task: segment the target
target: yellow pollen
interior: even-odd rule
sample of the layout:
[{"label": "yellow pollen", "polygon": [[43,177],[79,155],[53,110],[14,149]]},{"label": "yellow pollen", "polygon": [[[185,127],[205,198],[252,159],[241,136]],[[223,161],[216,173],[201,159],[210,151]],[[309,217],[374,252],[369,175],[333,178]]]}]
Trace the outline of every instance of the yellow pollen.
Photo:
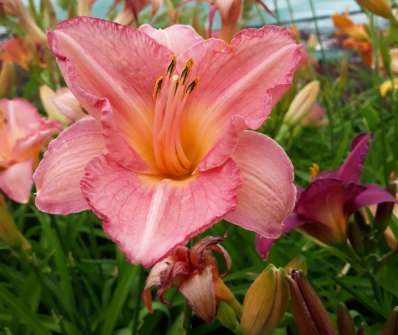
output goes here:
[{"label": "yellow pollen", "polygon": [[199,79],[197,78],[193,80],[187,87],[185,91],[185,93],[189,94],[190,93],[196,88],[199,82]]},{"label": "yellow pollen", "polygon": [[160,92],[164,78],[162,77],[164,76],[160,76],[155,82],[154,86],[153,97],[155,99],[157,98]]},{"label": "yellow pollen", "polygon": [[193,60],[191,59],[189,59],[186,63],[184,68],[181,74],[181,78],[184,85],[185,83],[187,78],[193,66]]},{"label": "yellow pollen", "polygon": [[176,61],[176,56],[173,56],[173,57],[168,67],[167,68],[166,74],[169,75],[170,78],[173,73],[176,67],[177,59]]},{"label": "yellow pollen", "polygon": [[189,176],[193,168],[192,163],[186,153],[181,137],[181,129],[183,126],[184,115],[189,95],[198,85],[199,80],[193,77],[191,72],[193,64],[193,60],[189,59],[182,70],[177,72],[177,61],[174,56],[166,70],[165,74],[161,76],[155,81],[153,95],[155,104],[154,105],[153,144],[153,151],[156,167],[161,174],[170,177],[180,178],[183,176]]},{"label": "yellow pollen", "polygon": [[314,163],[313,163],[310,168],[311,179],[314,179],[319,173],[320,169],[318,164]]}]

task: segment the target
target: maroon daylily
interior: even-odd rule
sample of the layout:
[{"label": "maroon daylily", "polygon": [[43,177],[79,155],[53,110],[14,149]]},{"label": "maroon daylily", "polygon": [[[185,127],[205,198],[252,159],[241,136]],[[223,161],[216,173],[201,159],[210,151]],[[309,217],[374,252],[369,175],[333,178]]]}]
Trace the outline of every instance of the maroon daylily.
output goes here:
[{"label": "maroon daylily", "polygon": [[[326,171],[319,174],[306,189],[299,191],[298,198],[294,211],[284,223],[283,234],[297,227],[302,231],[322,242],[328,244],[334,244],[345,243],[347,236],[347,225],[349,216],[359,209],[370,205],[396,201],[392,195],[379,186],[372,184],[362,185],[360,182],[364,161],[367,157],[371,135],[362,132],[353,140],[350,153],[342,165],[335,171]],[[257,250],[261,256],[265,258],[274,241],[257,235],[256,242]]]}]

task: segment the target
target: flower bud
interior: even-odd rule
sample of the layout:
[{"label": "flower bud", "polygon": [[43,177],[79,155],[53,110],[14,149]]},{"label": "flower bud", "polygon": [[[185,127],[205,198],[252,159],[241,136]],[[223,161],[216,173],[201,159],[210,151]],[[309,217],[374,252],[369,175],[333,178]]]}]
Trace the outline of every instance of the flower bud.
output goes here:
[{"label": "flower bud", "polygon": [[40,97],[41,101],[46,113],[50,119],[58,121],[65,125],[68,123],[68,119],[63,115],[61,114],[55,105],[53,101],[54,96],[55,98],[55,93],[50,87],[46,85],[42,85],[39,90]]},{"label": "flower bud", "polygon": [[293,315],[296,323],[297,329],[300,335],[335,335],[336,333],[333,328],[327,312],[316,293],[309,283],[305,276],[299,271],[292,271],[288,279],[293,310]]},{"label": "flower bud", "polygon": [[77,10],[78,16],[90,16],[92,6],[95,0],[78,0]]},{"label": "flower bud", "polygon": [[337,322],[339,335],[354,335],[356,334],[355,329],[355,325],[353,320],[345,304],[341,303],[338,305],[337,312]]},{"label": "flower bud", "polygon": [[221,302],[218,307],[217,312],[217,318],[222,325],[233,332],[235,334],[240,333],[240,327],[237,316],[233,308],[228,304],[224,302]]},{"label": "flower bud", "polygon": [[314,105],[320,89],[319,81],[315,80],[308,84],[301,90],[298,93],[293,100],[284,118],[285,123],[291,126],[295,126],[300,124],[301,122],[307,115],[310,112]]},{"label": "flower bud", "polygon": [[300,270],[305,274],[307,273],[308,269],[305,256],[299,255],[295,257],[285,266],[286,271],[287,270]]},{"label": "flower bud", "polygon": [[393,74],[398,74],[398,48],[395,48],[391,49],[389,53],[390,53],[390,69]]},{"label": "flower bud", "polygon": [[389,248],[393,251],[398,251],[398,242],[396,238],[394,233],[390,227],[387,227],[387,228],[384,233],[384,238]]},{"label": "flower bud", "polygon": [[278,269],[272,265],[269,265],[256,279],[249,288],[244,299],[241,321],[241,328],[244,334],[252,335],[263,334],[267,334],[271,332],[275,329],[285,313],[288,301],[288,289],[284,269]]},{"label": "flower bud", "polygon": [[76,121],[85,116],[85,115],[79,102],[68,88],[62,88],[54,92],[51,88],[46,85],[42,85],[39,90],[40,94],[41,101],[49,119],[55,120],[60,122],[64,125],[68,125]]},{"label": "flower bud", "polygon": [[14,84],[15,78],[15,72],[14,65],[10,62],[0,62],[0,98],[7,96],[8,94],[11,90]]},{"label": "flower bud", "polygon": [[31,251],[31,245],[21,233],[18,229],[14,222],[14,221],[7,208],[4,198],[0,195],[0,239],[7,243],[11,247],[15,249],[26,251]]},{"label": "flower bud", "polygon": [[392,312],[383,329],[383,331],[382,335],[396,335],[398,332],[398,307],[395,307]]},{"label": "flower bud", "polygon": [[392,12],[391,7],[388,1],[389,0],[357,0],[358,4],[364,8],[365,9],[376,15],[383,17],[387,19],[394,19],[394,16]]},{"label": "flower bud", "polygon": [[351,245],[358,255],[363,255],[366,251],[364,237],[365,239],[364,233],[358,223],[354,221],[348,225],[348,238],[350,242]]}]

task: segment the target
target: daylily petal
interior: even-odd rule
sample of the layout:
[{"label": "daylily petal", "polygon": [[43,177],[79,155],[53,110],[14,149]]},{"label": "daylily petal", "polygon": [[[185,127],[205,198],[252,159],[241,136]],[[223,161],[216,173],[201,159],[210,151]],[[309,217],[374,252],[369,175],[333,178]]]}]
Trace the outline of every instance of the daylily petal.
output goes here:
[{"label": "daylily petal", "polygon": [[176,24],[168,27],[164,29],[157,29],[148,24],[145,24],[141,26],[140,25],[139,30],[145,33],[158,42],[174,52],[177,56],[190,48],[195,44],[203,40],[203,39],[190,25],[186,25]]},{"label": "daylily petal", "polygon": [[14,164],[2,171],[0,169],[0,189],[11,199],[17,202],[22,203],[28,203],[31,192],[32,184],[33,184],[32,177],[32,161],[26,161]]},{"label": "daylily petal", "polygon": [[191,306],[193,310],[199,317],[207,322],[211,322],[213,320],[216,310],[216,301],[213,282],[213,278],[212,271],[211,267],[206,267],[204,271],[195,274],[187,279],[179,288],[181,292],[186,298]]},{"label": "daylily petal", "polygon": [[16,98],[11,100],[5,99],[0,99],[0,109],[4,114],[7,120],[7,128],[13,144],[18,140],[33,133],[41,127],[42,121],[38,113],[36,107],[32,103],[27,100],[20,98]]},{"label": "daylily petal", "polygon": [[102,107],[102,101],[105,97],[109,102],[114,112],[115,121],[122,135],[137,152],[148,160],[153,159],[139,150],[147,148],[152,139],[151,126],[153,118],[153,97],[154,83],[165,70],[172,57],[171,51],[159,44],[143,32],[108,21],[86,17],[78,17],[60,23],[54,31],[49,33],[49,47],[56,56],[67,85],[85,109],[92,114],[99,118]]},{"label": "daylily petal", "polygon": [[187,104],[187,111],[182,135],[183,143],[189,142],[193,132],[198,135],[191,141],[193,145],[201,148],[197,158],[201,159],[228,130],[231,118],[238,116],[245,120],[249,128],[258,128],[265,120],[280,97],[290,87],[294,72],[304,59],[303,50],[294,40],[288,30],[278,27],[268,26],[260,29],[246,29],[236,35],[230,44],[217,39],[210,39],[196,44],[181,56],[181,60],[193,59],[192,77],[200,79],[198,85]]},{"label": "daylily petal", "polygon": [[236,209],[225,217],[226,219],[242,227],[255,232],[265,237],[274,238],[280,235],[283,227],[282,223],[292,211],[295,203],[296,192],[296,188],[293,183],[294,176],[292,163],[282,148],[274,141],[270,138],[262,134],[251,131],[244,131],[241,136],[236,150],[232,156],[233,160],[237,163],[240,169],[242,180],[242,184],[238,194],[238,205]]},{"label": "daylily petal", "polygon": [[366,207],[377,204],[387,202],[391,202],[393,203],[398,201],[387,191],[381,187],[373,184],[365,185],[366,190],[362,192],[356,197],[354,201],[352,210],[354,211],[360,208]]},{"label": "daylily petal", "polygon": [[150,266],[163,257],[176,246],[184,244],[188,239],[212,225],[236,206],[237,189],[240,184],[239,171],[233,162],[229,161],[223,166],[184,180],[159,179],[145,175],[137,174],[124,168],[107,157],[103,156],[92,160],[87,167],[85,175],[81,183],[83,192],[92,209],[104,222],[104,229],[107,233],[119,246],[133,263],[140,263],[147,267]]},{"label": "daylily petal", "polygon": [[42,145],[49,140],[54,133],[58,132],[61,128],[60,124],[54,121],[49,121],[40,117],[35,106],[27,100],[20,98],[16,98],[11,100],[4,99],[0,100],[0,110],[6,122],[1,132],[1,141],[2,145],[0,148],[4,156],[8,156],[8,159],[17,162],[28,160],[35,159],[40,150]]},{"label": "daylily petal", "polygon": [[47,151],[34,174],[34,180],[37,188],[36,205],[40,210],[50,213],[57,214],[67,214],[84,210],[88,208],[88,206],[80,191],[80,181],[83,175],[85,167],[90,160],[96,156],[100,155],[104,149],[104,145],[100,127],[97,121],[91,117],[87,117],[82,119],[63,131],[58,138],[52,141],[49,146]]},{"label": "daylily petal", "polygon": [[[256,234],[256,249],[259,255],[264,259],[268,257],[268,254],[273,244],[277,239],[278,238],[269,238]],[[283,225],[282,232],[282,234],[286,234],[290,232],[292,230],[304,223],[304,221],[300,219],[300,217],[293,213],[285,220],[285,221]]]},{"label": "daylily petal", "polygon": [[[149,166],[145,163],[134,149],[128,145],[127,141],[124,139],[117,126],[112,108],[107,100],[105,99],[98,103],[102,105],[102,118],[101,120],[102,130],[106,147],[110,157],[125,167],[133,170],[139,172],[149,171]],[[151,150],[151,146],[148,146],[141,151],[141,153],[146,151],[147,157],[153,153],[147,150]]]},{"label": "daylily petal", "polygon": [[369,143],[371,136],[366,133],[359,134],[353,141],[351,148],[351,152],[337,172],[337,178],[340,178],[344,180],[359,183],[362,172],[364,162],[368,154],[369,147]]},{"label": "daylily petal", "polygon": [[347,228],[346,221],[348,217],[353,211],[353,207],[352,203],[357,196],[367,188],[354,183],[347,182],[337,179],[320,179],[316,180],[304,191],[303,191],[297,204],[295,212],[306,223],[299,228],[323,242],[329,243],[337,243],[344,242],[347,236],[346,231]]},{"label": "daylily petal", "polygon": [[[172,257],[167,257],[161,261],[155,264],[151,270],[146,280],[144,289],[142,295],[144,303],[147,309],[152,313],[152,296],[151,291],[152,287],[160,287],[163,285],[171,285],[171,282],[168,282],[170,275],[173,265],[173,261]],[[164,287],[161,288],[164,289]]]},{"label": "daylily petal", "polygon": [[31,134],[23,138],[17,140],[13,148],[12,154],[17,161],[28,159],[35,159],[39,153],[42,146],[50,140],[54,134],[58,133],[62,128],[61,124],[55,121],[41,120],[40,128],[36,130]]}]

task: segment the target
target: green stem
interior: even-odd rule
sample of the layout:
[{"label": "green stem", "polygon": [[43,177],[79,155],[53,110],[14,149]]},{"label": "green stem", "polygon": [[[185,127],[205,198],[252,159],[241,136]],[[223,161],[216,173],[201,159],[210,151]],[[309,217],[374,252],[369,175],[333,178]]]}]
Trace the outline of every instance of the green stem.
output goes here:
[{"label": "green stem", "polygon": [[138,330],[139,318],[141,303],[142,301],[140,292],[142,292],[144,284],[144,272],[141,266],[137,269],[138,284],[136,288],[137,288],[137,293],[134,306],[134,313],[132,327],[132,333],[133,335],[138,334]]}]

